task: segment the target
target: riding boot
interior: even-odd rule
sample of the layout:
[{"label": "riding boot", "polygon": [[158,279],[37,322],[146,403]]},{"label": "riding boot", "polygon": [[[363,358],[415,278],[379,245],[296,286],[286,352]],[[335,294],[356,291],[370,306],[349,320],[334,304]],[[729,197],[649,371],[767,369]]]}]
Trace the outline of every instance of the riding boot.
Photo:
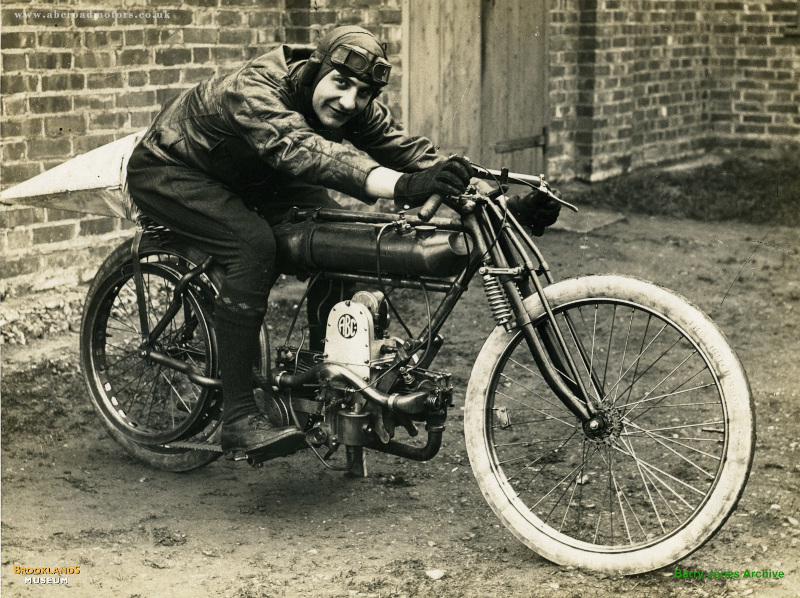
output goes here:
[{"label": "riding boot", "polygon": [[239,459],[254,451],[269,453],[273,456],[287,455],[301,443],[305,435],[295,426],[280,428],[271,425],[259,410],[254,399],[253,365],[258,353],[258,340],[266,306],[267,294],[228,287],[223,288],[215,303],[215,326],[222,381],[223,404],[222,449],[227,459]]}]

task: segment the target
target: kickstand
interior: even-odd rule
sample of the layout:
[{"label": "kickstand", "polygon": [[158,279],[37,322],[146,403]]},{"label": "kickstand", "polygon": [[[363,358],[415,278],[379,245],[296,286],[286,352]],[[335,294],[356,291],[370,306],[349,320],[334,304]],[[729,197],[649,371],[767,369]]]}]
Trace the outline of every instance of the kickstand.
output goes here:
[{"label": "kickstand", "polygon": [[367,468],[366,455],[362,446],[346,446],[346,454],[347,462],[345,475],[351,477],[366,478],[368,475]]}]

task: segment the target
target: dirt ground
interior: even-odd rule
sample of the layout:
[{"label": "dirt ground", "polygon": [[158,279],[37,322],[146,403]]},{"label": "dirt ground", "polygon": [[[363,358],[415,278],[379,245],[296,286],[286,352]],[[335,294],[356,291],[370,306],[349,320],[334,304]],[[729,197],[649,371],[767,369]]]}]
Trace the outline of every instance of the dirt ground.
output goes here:
[{"label": "dirt ground", "polygon": [[[24,346],[6,345],[3,352],[2,409],[2,596],[178,597],[183,596],[255,597],[550,596],[554,597],[669,596],[800,596],[800,448],[800,367],[800,236],[797,229],[736,224],[711,224],[661,218],[629,217],[587,233],[555,229],[544,237],[541,244],[558,279],[592,273],[623,273],[650,279],[682,293],[710,314],[726,334],[748,370],[757,408],[758,444],[751,479],[736,513],[708,544],[676,566],[688,570],[782,570],[783,580],[675,580],[672,568],[632,577],[609,576],[552,565],[525,547],[504,529],[485,503],[469,468],[462,433],[463,394],[473,361],[493,324],[479,285],[475,283],[446,328],[447,344],[435,367],[454,373],[456,397],[440,455],[425,464],[369,452],[370,477],[355,480],[327,470],[308,452],[270,462],[260,469],[221,460],[189,474],[169,474],[138,464],[107,436],[91,409],[77,365],[77,334],[68,330]],[[66,586],[46,588],[23,584],[25,575],[13,573],[15,567],[76,567]]]}]

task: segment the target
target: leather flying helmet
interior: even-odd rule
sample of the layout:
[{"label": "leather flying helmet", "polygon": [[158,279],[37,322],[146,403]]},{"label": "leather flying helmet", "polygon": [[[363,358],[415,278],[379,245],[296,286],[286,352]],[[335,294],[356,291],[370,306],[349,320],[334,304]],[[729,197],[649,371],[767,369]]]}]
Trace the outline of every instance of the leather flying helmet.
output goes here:
[{"label": "leather flying helmet", "polygon": [[377,91],[388,83],[391,66],[386,59],[385,49],[372,33],[358,26],[344,26],[333,29],[322,38],[299,74],[299,83],[313,89],[320,80],[334,69],[349,77],[354,77],[374,87]]}]

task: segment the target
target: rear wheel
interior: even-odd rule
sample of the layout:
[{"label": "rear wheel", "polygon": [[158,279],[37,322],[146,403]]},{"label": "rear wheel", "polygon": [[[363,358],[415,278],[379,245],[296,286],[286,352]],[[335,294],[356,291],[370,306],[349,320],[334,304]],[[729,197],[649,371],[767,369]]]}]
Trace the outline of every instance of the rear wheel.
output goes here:
[{"label": "rear wheel", "polygon": [[[129,260],[121,264],[106,262],[93,283],[87,298],[82,325],[81,348],[82,365],[94,407],[113,437],[136,457],[160,468],[181,471],[203,466],[218,456],[216,452],[169,448],[166,443],[190,439],[194,442],[207,442],[218,428],[221,399],[220,392],[194,384],[187,375],[143,358],[138,352],[142,339],[132,265]],[[198,293],[191,291],[183,295],[180,309],[158,340],[154,349],[191,366],[199,373],[209,377],[216,375],[215,343],[207,309]],[[142,263],[148,322],[151,329],[161,317],[172,299],[179,276],[176,264]]]},{"label": "rear wheel", "polygon": [[[567,410],[541,376],[521,332],[510,335],[499,329],[490,336],[477,359],[466,395],[465,432],[471,464],[484,496],[505,525],[523,542],[549,560],[565,565],[632,574],[667,566],[699,548],[723,525],[741,497],[751,466],[755,437],[754,418],[748,383],[740,363],[715,325],[701,312],[679,296],[649,283],[617,276],[598,276],[566,281],[548,288],[546,294],[584,386],[603,406],[596,423],[586,427]],[[544,345],[553,332],[537,297],[525,302]],[[554,355],[553,364],[570,388],[578,388],[576,378],[564,369],[564,354]]]}]

